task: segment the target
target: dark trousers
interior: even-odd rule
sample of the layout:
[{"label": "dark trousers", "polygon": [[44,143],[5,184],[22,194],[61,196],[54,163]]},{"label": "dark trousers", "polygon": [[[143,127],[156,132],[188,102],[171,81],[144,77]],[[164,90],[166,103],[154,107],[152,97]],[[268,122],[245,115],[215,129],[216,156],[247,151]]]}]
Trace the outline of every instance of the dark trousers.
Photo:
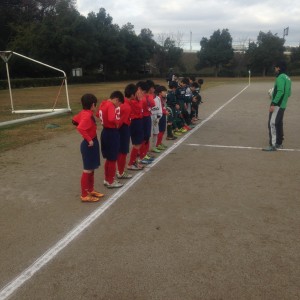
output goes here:
[{"label": "dark trousers", "polygon": [[275,146],[275,144],[279,145],[283,145],[282,144],[284,138],[283,125],[283,120],[285,109],[276,106],[275,108],[274,106],[274,111],[269,113],[268,127],[269,131],[269,142],[270,146]]}]

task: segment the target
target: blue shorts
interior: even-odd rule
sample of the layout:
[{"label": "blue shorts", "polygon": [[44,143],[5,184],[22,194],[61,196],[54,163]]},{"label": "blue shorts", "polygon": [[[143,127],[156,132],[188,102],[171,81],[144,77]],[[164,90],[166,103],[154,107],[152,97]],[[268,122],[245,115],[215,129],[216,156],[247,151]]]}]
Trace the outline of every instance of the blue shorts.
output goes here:
[{"label": "blue shorts", "polygon": [[130,136],[130,132],[129,127],[127,124],[123,124],[119,129],[120,139],[120,144],[119,153],[121,153],[125,154],[129,153]]},{"label": "blue shorts", "polygon": [[102,132],[101,133],[101,150],[103,158],[104,158],[111,161],[116,161],[119,153],[120,143],[120,137],[119,130],[116,128],[103,128]]},{"label": "blue shorts", "polygon": [[151,116],[144,116],[143,119],[143,128],[144,136],[143,140],[147,142],[148,142],[151,136],[151,131],[152,121]]},{"label": "blue shorts", "polygon": [[143,120],[141,119],[133,119],[132,121],[131,119],[130,131],[131,141],[133,145],[138,145],[142,144],[143,140]]},{"label": "blue shorts", "polygon": [[164,132],[166,129],[166,115],[162,115],[162,116],[159,121],[159,132]]},{"label": "blue shorts", "polygon": [[96,136],[93,140],[94,144],[92,147],[90,147],[88,146],[88,142],[85,140],[82,141],[80,148],[82,156],[83,164],[83,169],[86,170],[92,170],[97,169],[100,165],[100,157],[99,142]]}]

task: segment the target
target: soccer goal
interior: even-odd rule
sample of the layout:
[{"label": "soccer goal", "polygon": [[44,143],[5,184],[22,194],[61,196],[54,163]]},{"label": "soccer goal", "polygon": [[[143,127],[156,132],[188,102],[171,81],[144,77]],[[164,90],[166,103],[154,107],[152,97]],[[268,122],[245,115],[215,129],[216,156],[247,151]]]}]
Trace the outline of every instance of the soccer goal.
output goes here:
[{"label": "soccer goal", "polygon": [[[13,51],[0,51],[0,56],[6,65],[6,69],[8,84],[11,112],[13,114],[36,114],[36,115],[24,118],[3,122],[0,123],[0,127],[12,124],[43,118],[49,117],[55,115],[66,113],[71,111],[69,100],[68,90],[67,79],[66,73],[62,70],[59,69],[52,66],[15,52]],[[62,77],[60,77],[61,83],[58,91],[53,103],[50,103],[48,108],[21,109],[15,109],[14,99],[12,91],[10,74],[9,69],[9,62],[13,54],[24,59],[51,69],[58,72],[62,74]],[[64,87],[65,91],[66,101],[65,107],[61,108],[57,108],[57,102]]]}]

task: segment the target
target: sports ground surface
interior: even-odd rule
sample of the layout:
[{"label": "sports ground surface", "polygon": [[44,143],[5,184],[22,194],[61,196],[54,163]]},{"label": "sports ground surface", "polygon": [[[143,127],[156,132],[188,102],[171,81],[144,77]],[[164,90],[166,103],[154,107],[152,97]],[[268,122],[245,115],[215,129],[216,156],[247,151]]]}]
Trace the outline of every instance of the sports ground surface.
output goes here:
[{"label": "sports ground surface", "polygon": [[80,203],[79,182],[82,168],[79,150],[80,137],[76,132],[6,152],[0,158],[1,175],[0,224],[1,245],[0,250],[0,299],[171,299],[300,299],[300,126],[299,83],[294,84],[285,119],[285,138],[284,149],[276,152],[262,152],[261,148],[268,145],[267,121],[269,100],[267,93],[273,82],[256,82],[249,85],[241,83],[229,84],[205,90],[203,94],[204,103],[200,108],[200,120],[196,128],[173,143],[168,141],[169,149],[159,155],[151,167],[139,172],[120,190],[106,190],[102,185],[103,167],[96,171],[97,189],[106,193],[104,200],[98,203]]}]

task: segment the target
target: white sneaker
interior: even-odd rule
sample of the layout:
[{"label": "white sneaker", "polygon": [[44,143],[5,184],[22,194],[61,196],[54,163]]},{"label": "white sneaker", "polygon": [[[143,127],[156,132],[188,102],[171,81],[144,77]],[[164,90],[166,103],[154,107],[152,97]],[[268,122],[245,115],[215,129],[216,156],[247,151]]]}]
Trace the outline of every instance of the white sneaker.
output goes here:
[{"label": "white sneaker", "polygon": [[108,181],[106,187],[109,188],[119,188],[123,186],[123,184],[116,180],[111,184],[108,183]]}]

